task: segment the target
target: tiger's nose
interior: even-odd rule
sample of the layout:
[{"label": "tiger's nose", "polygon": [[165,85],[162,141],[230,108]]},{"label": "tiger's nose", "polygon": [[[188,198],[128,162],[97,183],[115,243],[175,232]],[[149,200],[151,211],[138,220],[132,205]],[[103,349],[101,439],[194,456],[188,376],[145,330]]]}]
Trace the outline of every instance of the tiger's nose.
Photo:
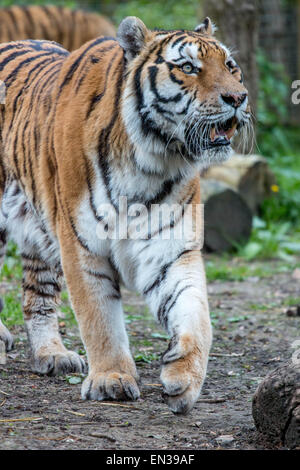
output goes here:
[{"label": "tiger's nose", "polygon": [[221,94],[221,97],[226,104],[228,104],[233,107],[236,108],[240,107],[247,97],[249,95],[246,93],[224,93],[226,94]]}]

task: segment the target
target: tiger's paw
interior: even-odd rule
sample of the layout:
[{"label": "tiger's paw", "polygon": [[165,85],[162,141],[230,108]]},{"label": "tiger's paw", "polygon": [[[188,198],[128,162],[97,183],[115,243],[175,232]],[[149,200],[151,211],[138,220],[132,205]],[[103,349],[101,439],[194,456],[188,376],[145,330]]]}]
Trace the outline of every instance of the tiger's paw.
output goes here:
[{"label": "tiger's paw", "polygon": [[86,365],[82,357],[81,357],[75,352],[66,350],[65,352],[50,352],[42,348],[34,357],[31,365],[33,372],[40,374],[52,376],[57,375],[71,373],[82,373],[86,372]]},{"label": "tiger's paw", "polygon": [[192,409],[200,394],[204,377],[197,375],[193,372],[186,371],[185,373],[178,374],[178,366],[177,361],[163,367],[161,374],[161,381],[163,385],[163,398],[173,413],[178,414],[187,414]]},{"label": "tiger's paw", "polygon": [[106,400],[130,400],[134,401],[139,398],[140,394],[135,378],[131,375],[124,373],[112,371],[102,372],[95,372],[97,373],[90,372],[90,373],[83,383],[82,388],[81,395],[84,400],[95,400],[99,401]]},{"label": "tiger's paw", "polygon": [[189,347],[188,344],[191,346],[193,342],[186,343],[186,348],[183,342],[180,341],[173,345],[171,341],[170,349],[163,355],[163,364],[160,378],[163,386],[163,398],[171,410],[176,414],[186,414],[192,409],[200,394],[206,371],[207,357],[197,346]]},{"label": "tiger's paw", "polygon": [[14,344],[12,335],[11,334],[9,331],[0,321],[0,339],[5,345],[6,352],[11,351],[9,350],[13,349]]}]

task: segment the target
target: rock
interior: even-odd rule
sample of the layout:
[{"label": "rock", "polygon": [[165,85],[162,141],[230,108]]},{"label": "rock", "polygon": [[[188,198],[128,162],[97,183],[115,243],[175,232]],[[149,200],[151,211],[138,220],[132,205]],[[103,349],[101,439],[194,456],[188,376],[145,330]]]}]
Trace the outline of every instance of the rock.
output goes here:
[{"label": "rock", "polygon": [[231,435],[222,435],[216,438],[217,443],[223,445],[227,445],[233,442],[234,441],[234,437]]},{"label": "rock", "polygon": [[200,428],[202,424],[202,422],[200,421],[198,421],[194,423],[194,426]]},{"label": "rock", "polygon": [[275,446],[281,445],[291,449],[296,448],[300,446],[300,363],[287,362],[277,368],[271,373],[261,382],[256,391],[253,398],[252,409],[253,418],[258,431],[264,436],[266,440]]}]

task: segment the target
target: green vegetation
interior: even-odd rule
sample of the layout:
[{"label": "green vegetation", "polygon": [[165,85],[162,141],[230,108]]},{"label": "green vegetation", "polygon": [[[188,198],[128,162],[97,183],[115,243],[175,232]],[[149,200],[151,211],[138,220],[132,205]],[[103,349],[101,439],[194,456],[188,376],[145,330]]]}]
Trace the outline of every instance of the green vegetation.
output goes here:
[{"label": "green vegetation", "polygon": [[141,363],[139,362],[146,363],[150,363],[159,359],[159,358],[158,354],[149,352],[145,352],[137,354],[134,356],[135,362]]},{"label": "green vegetation", "polygon": [[22,309],[21,304],[21,289],[13,289],[4,295],[3,298],[4,307],[1,313],[1,318],[5,324],[9,327],[15,325],[19,325],[23,323]]},{"label": "green vegetation", "polygon": [[14,280],[20,282],[22,279],[22,267],[21,265],[17,246],[13,242],[9,242],[7,246],[5,262],[2,268],[0,275],[0,281],[5,281]]},{"label": "green vegetation", "polygon": [[75,0],[53,0],[49,1],[45,0],[1,0],[1,7],[8,7],[14,5],[46,5],[46,4],[63,6],[73,8],[77,7],[79,4],[79,2]]},{"label": "green vegetation", "polygon": [[198,23],[197,20],[197,3],[193,0],[186,0],[183,2],[176,0],[166,0],[162,2],[159,0],[153,0],[150,2],[147,0],[132,0],[124,2],[120,2],[114,11],[113,18],[118,25],[124,17],[133,15],[139,17],[144,21],[148,28],[175,29],[186,29],[193,30]]},{"label": "green vegetation", "polygon": [[276,177],[277,183],[273,189],[273,195],[265,201],[262,207],[260,217],[254,219],[253,229],[251,239],[246,246],[238,248],[238,255],[248,261],[256,258],[279,258],[292,263],[299,259],[300,249],[300,129],[290,125],[288,104],[291,81],[281,65],[271,63],[263,52],[259,51],[257,55],[257,59],[260,75],[258,105],[256,120],[257,124],[257,147],[255,151],[267,157],[270,166]]},{"label": "green vegetation", "polygon": [[264,259],[256,260],[254,264],[245,259],[237,256],[233,257],[232,254],[224,254],[223,256],[211,255],[208,257],[205,264],[206,268],[206,274],[208,281],[220,280],[229,281],[242,281],[249,277],[254,278],[264,278],[269,277],[277,273],[292,272],[294,268],[300,267],[300,260],[297,259],[292,262],[284,260],[270,260],[267,264]]}]

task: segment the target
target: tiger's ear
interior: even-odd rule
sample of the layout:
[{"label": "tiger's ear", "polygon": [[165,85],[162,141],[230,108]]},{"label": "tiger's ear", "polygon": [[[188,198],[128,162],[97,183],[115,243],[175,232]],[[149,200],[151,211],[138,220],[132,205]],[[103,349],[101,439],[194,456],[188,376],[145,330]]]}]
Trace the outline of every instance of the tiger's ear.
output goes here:
[{"label": "tiger's ear", "polygon": [[124,19],[120,24],[117,33],[117,39],[120,45],[123,49],[125,53],[125,57],[129,60],[133,59],[141,50],[145,44],[148,30],[144,23],[138,18],[132,16]]},{"label": "tiger's ear", "polygon": [[195,31],[201,34],[205,34],[210,36],[214,35],[214,34],[217,29],[217,28],[214,24],[210,19],[209,17],[206,17],[203,22],[197,26],[196,25]]}]

